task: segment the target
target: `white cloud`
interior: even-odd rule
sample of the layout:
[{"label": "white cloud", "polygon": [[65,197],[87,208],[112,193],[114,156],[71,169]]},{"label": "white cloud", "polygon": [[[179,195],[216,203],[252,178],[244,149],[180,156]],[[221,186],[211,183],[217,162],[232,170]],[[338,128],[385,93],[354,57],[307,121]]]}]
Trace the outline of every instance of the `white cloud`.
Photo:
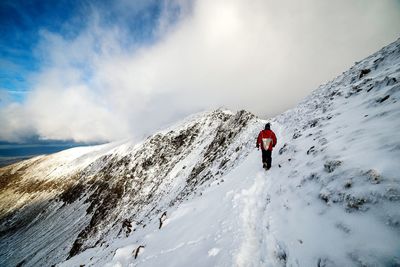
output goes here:
[{"label": "white cloud", "polygon": [[[194,111],[224,106],[233,109],[247,109],[261,116],[270,116],[283,111],[292,106],[322,82],[329,80],[350,66],[355,60],[359,60],[397,38],[400,28],[399,7],[397,1],[345,0],[324,2],[317,0],[300,1],[244,0],[199,0],[189,4],[183,1],[167,2],[157,30],[157,42],[129,50],[120,43],[127,34],[122,25],[103,28],[95,11],[91,17],[92,22],[76,39],[68,40],[54,33],[43,32],[38,54],[48,58],[46,67],[36,77],[36,84],[23,106],[10,106],[0,110],[0,119],[6,126],[0,130],[0,139],[8,139],[12,136],[22,137],[30,133],[51,139],[73,139],[77,141],[113,140],[129,136],[138,138]],[[183,12],[177,23],[171,24],[171,5],[181,5]],[[19,125],[21,120],[29,121],[29,128]]]}]

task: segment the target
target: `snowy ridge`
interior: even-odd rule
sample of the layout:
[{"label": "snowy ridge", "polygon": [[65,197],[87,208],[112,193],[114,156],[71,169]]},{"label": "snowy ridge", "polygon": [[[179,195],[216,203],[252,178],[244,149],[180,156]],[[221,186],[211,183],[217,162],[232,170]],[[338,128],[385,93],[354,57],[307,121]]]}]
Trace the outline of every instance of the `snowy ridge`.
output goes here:
[{"label": "snowy ridge", "polygon": [[55,264],[62,266],[208,266],[400,266],[400,179],[398,169],[400,154],[400,82],[400,39],[353,66],[331,82],[321,86],[296,107],[272,119],[272,128],[278,136],[278,145],[273,153],[273,168],[267,172],[262,169],[260,152],[254,148],[256,136],[265,123],[247,112],[230,113],[223,110],[198,114],[149,138],[140,144],[122,143],[62,152],[51,156],[31,159],[0,170],[0,265],[42,266]]},{"label": "snowy ridge", "polygon": [[[127,142],[84,148],[75,148],[45,157],[40,157],[1,169],[2,194],[0,232],[0,246],[2,253],[0,257],[0,264],[13,265],[21,263],[32,265],[52,264],[80,253],[90,247],[107,245],[117,237],[128,236],[139,227],[145,227],[150,221],[156,221],[164,210],[194,195],[196,191],[218,178],[227,170],[247,155],[253,142],[246,139],[249,127],[258,121],[253,114],[242,111],[235,114],[220,110],[197,115],[173,128],[158,133],[139,144]],[[39,235],[42,244],[53,243],[44,247],[37,247],[35,241]],[[26,250],[15,250],[27,242]]]}]

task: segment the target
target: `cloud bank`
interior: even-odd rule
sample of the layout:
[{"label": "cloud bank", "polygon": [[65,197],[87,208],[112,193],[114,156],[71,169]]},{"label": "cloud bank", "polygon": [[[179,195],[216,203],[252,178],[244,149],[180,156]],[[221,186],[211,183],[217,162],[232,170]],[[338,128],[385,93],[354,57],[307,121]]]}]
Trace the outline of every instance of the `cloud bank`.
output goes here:
[{"label": "cloud bank", "polygon": [[[293,106],[320,84],[333,78],[359,60],[396,39],[400,29],[400,8],[397,1],[349,0],[330,1],[310,0],[303,1],[241,0],[200,0],[196,1],[166,1],[162,3],[156,26],[152,28],[150,40],[126,43],[130,36],[123,23],[105,23],[101,19],[104,10],[95,7],[87,13],[89,23],[73,39],[42,29],[40,42],[35,52],[44,62],[41,69],[32,77],[34,86],[23,103],[2,103],[0,110],[0,140],[21,141],[33,135],[46,139],[74,140],[82,142],[109,141],[128,137],[137,139],[193,112],[223,106],[234,110],[245,109],[264,117],[273,116]],[[119,1],[117,10],[128,10],[134,8],[128,1]]]}]

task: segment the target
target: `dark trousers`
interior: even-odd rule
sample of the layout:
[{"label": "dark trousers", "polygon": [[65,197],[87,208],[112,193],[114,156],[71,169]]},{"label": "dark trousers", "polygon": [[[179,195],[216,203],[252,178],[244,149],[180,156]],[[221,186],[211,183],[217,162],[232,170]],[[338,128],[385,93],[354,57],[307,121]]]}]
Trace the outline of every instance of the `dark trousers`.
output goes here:
[{"label": "dark trousers", "polygon": [[265,166],[265,164],[268,169],[270,168],[272,163],[272,159],[271,154],[272,156],[272,151],[268,150],[263,150],[262,148],[262,158],[263,166]]}]

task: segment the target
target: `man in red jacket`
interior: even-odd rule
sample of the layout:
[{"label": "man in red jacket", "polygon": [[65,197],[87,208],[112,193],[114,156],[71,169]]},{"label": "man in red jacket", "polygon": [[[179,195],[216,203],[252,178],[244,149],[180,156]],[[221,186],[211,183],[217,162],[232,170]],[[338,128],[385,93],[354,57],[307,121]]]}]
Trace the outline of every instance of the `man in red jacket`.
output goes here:
[{"label": "man in red jacket", "polygon": [[257,146],[258,150],[261,144],[262,156],[263,168],[267,170],[271,169],[272,157],[271,158],[273,147],[275,147],[277,140],[275,133],[270,129],[270,123],[265,124],[265,129],[260,132],[257,139],[256,148]]}]

